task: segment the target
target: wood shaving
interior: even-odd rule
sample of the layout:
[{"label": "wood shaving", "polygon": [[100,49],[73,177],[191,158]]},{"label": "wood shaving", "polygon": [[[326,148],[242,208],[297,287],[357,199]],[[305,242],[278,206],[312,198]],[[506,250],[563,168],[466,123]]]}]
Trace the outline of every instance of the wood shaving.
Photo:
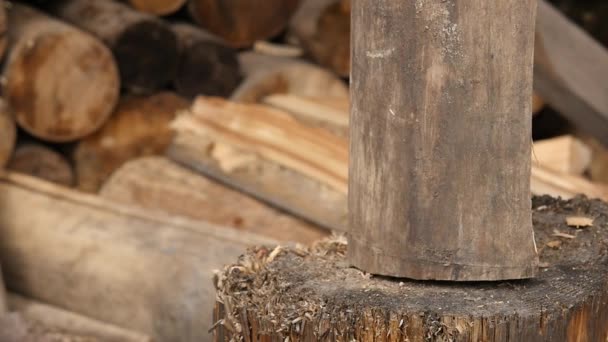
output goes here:
[{"label": "wood shaving", "polygon": [[593,226],[593,223],[594,219],[588,217],[580,216],[571,216],[566,218],[566,224],[571,227],[580,228],[584,228],[588,227]]}]

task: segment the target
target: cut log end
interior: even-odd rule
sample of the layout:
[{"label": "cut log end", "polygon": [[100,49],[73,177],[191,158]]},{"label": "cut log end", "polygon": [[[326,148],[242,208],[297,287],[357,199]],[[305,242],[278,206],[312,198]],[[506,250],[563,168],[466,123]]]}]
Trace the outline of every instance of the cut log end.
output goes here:
[{"label": "cut log end", "polygon": [[[608,318],[608,267],[603,246],[608,234],[608,205],[600,201],[581,198],[565,201],[544,196],[533,199],[536,242],[539,246],[542,271],[535,280],[483,283],[458,283],[422,282],[372,276],[348,266],[346,256],[347,245],[341,241],[324,242],[308,250],[286,249],[266,250],[260,247],[243,256],[237,265],[227,266],[217,279],[219,300],[215,309],[216,328],[214,341],[224,341],[240,337],[247,341],[285,340],[296,341],[338,340],[376,341],[427,340],[456,341],[604,341],[608,333],[608,327],[605,323]],[[565,225],[565,217],[574,214],[595,217],[594,226],[578,230]],[[572,240],[556,236],[556,232],[572,234]],[[551,247],[557,239],[562,247]]]},{"label": "cut log end", "polygon": [[162,16],[171,14],[177,11],[185,4],[187,0],[129,0],[130,5],[138,10],[155,15]]},{"label": "cut log end", "polygon": [[42,139],[57,142],[71,141],[87,135],[98,129],[109,116],[118,97],[119,81],[118,72],[110,51],[100,42],[88,35],[22,5],[15,4],[11,9],[9,19],[13,32],[8,34],[13,42],[4,70],[6,99],[15,116],[17,123],[30,134]]},{"label": "cut log end", "polygon": [[146,20],[130,26],[122,33],[113,46],[113,51],[119,67],[122,82],[127,85],[135,92],[142,92],[161,87],[167,83],[174,76],[178,63],[178,56],[177,39],[174,33],[162,21]]},{"label": "cut log end", "polygon": [[74,185],[75,177],[73,169],[69,162],[60,154],[42,145],[28,144],[19,146],[7,166],[8,169],[29,175],[69,187]]}]

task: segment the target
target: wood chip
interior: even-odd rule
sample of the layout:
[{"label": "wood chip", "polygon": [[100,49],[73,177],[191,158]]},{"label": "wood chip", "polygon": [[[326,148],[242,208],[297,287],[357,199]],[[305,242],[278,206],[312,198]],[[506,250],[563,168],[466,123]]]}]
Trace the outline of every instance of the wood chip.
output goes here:
[{"label": "wood chip", "polygon": [[565,238],[569,239],[573,239],[577,237],[574,235],[569,234],[565,233],[555,230],[554,229],[554,233],[551,235],[553,236]]},{"label": "wood chip", "polygon": [[571,216],[566,218],[566,224],[571,227],[580,228],[584,228],[588,227],[593,226],[593,218],[590,218],[582,216]]},{"label": "wood chip", "polygon": [[563,242],[559,240],[555,240],[546,243],[546,246],[553,249],[559,249],[561,247],[562,243]]}]

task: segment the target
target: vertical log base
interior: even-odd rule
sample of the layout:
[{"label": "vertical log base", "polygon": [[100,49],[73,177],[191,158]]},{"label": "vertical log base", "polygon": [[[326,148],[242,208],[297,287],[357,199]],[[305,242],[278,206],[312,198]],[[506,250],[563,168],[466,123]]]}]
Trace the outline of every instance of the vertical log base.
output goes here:
[{"label": "vertical log base", "polygon": [[[339,241],[322,242],[308,250],[286,249],[267,250],[258,248],[243,256],[236,265],[227,266],[217,279],[218,297],[214,314],[217,323],[214,332],[214,341],[242,340],[247,341],[537,341],[606,341],[608,335],[608,260],[606,249],[608,238],[608,204],[580,197],[566,202],[545,196],[533,199],[535,239],[538,245],[542,269],[536,279],[530,280],[475,283],[422,282],[371,276],[349,266],[345,257],[347,245]],[[594,217],[594,226],[580,229],[566,226],[566,217],[572,215]],[[574,238],[556,237],[556,233],[571,234]]]}]

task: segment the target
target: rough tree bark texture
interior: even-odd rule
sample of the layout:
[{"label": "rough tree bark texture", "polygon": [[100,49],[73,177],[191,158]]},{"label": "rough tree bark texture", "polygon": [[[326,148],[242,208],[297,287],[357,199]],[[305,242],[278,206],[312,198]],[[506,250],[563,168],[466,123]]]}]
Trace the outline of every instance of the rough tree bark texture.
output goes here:
[{"label": "rough tree bark texture", "polygon": [[93,37],[73,27],[21,4],[13,3],[8,12],[8,19],[10,28],[8,32],[9,50],[3,73],[6,82],[4,92],[7,102],[20,126],[31,134],[42,139],[59,142],[71,141],[89,134],[98,129],[109,116],[118,98],[120,81],[115,63],[110,52],[102,43]]},{"label": "rough tree bark texture", "polygon": [[189,0],[189,9],[192,16],[202,27],[223,38],[231,45],[235,47],[246,47],[251,45],[257,40],[262,40],[273,37],[283,30],[299,4],[300,0],[266,0],[262,1],[256,0]]},{"label": "rough tree bark texture", "polygon": [[350,141],[349,210],[350,216],[350,263],[370,273],[411,278],[466,281],[533,277],[536,273],[537,259],[533,237],[530,205],[531,102],[535,11],[535,0],[509,0],[501,1],[467,0],[436,1],[432,0],[357,0],[352,5],[352,102]]},{"label": "rough tree bark texture", "polygon": [[155,17],[135,10],[126,5],[113,0],[108,1],[88,0],[65,0],[51,6],[51,13],[95,35],[105,42],[111,49],[118,65],[123,86],[135,92],[145,92],[154,90],[168,83],[172,78],[176,70],[178,61],[178,53],[177,38],[166,23]]},{"label": "rough tree bark texture", "polygon": [[180,59],[176,75],[173,82],[177,92],[181,95],[190,98],[201,95],[228,97],[239,84],[242,78],[236,51],[224,44],[220,39],[197,27],[186,23],[176,23],[171,26],[178,38]]}]

